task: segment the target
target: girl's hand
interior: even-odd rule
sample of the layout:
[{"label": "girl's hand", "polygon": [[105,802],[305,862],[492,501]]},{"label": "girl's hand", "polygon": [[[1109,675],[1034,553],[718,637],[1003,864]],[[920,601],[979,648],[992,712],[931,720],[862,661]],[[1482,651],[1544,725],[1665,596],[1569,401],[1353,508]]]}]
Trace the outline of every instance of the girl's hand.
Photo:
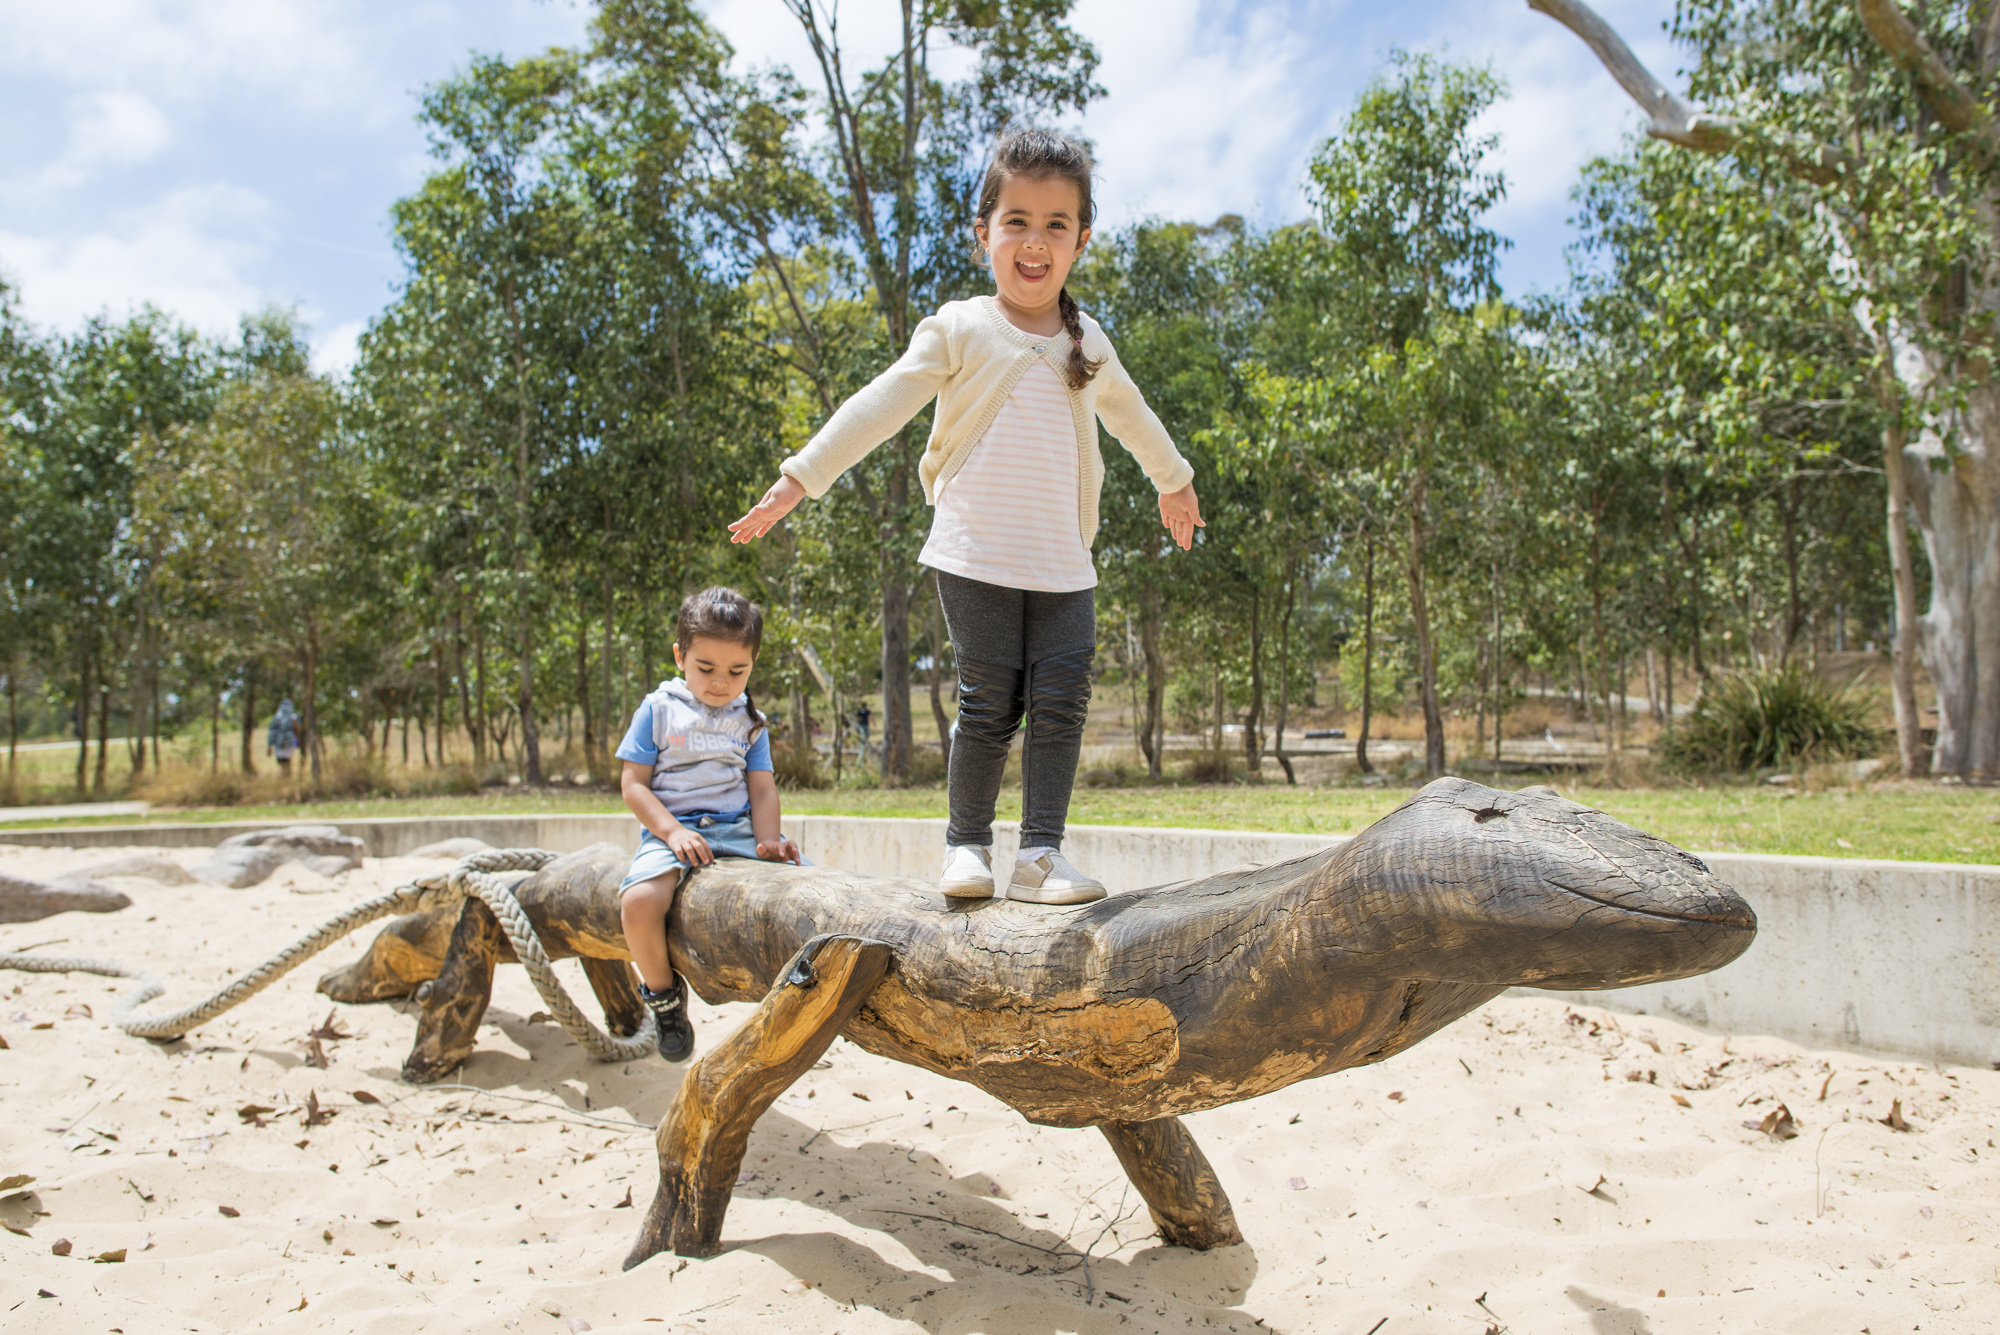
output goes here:
[{"label": "girl's hand", "polygon": [[690,868],[706,865],[713,862],[715,856],[705,838],[683,826],[669,833],[665,841],[677,857]]},{"label": "girl's hand", "polygon": [[761,841],[756,845],[757,856],[763,860],[789,862],[797,866],[801,859],[800,851],[796,843],[789,838],[781,836],[774,842],[768,843]]},{"label": "girl's hand", "polygon": [[734,543],[746,543],[765,534],[804,499],[806,494],[803,486],[788,475],[781,475],[780,479],[768,490],[758,504],[744,516],[728,525]]},{"label": "girl's hand", "polygon": [[1162,493],[1159,498],[1159,507],[1163,525],[1168,528],[1175,543],[1184,551],[1191,547],[1194,529],[1206,526],[1200,515],[1198,501],[1193,483],[1187,485],[1174,493]]}]

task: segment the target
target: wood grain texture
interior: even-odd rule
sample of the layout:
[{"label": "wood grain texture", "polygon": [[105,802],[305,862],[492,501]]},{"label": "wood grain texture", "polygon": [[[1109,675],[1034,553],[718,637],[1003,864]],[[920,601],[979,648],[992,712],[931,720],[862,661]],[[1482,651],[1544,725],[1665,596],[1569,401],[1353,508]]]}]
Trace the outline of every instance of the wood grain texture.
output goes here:
[{"label": "wood grain texture", "polygon": [[[1513,985],[1592,990],[1691,976],[1726,965],[1755,939],[1756,915],[1695,856],[1542,787],[1509,793],[1447,778],[1433,783],[1351,841],[1318,854],[1061,908],[1006,901],[947,901],[933,884],[729,859],[694,873],[678,894],[669,925],[672,963],[706,1002],[762,1001],[754,1019],[690,1071],[661,1135],[663,1187],[633,1257],[714,1246],[741,1147],[758,1113],[839,1031],[869,1051],[977,1085],[1039,1124],[1102,1127],[1170,1242],[1195,1247],[1224,1246],[1240,1237],[1226,1195],[1177,1115],[1227,1104],[1400,1052]],[[472,900],[441,923],[398,920],[358,965],[322,980],[359,994],[431,968],[421,954],[445,941],[406,1076],[437,1080],[470,1053],[495,966],[513,956],[484,905]],[[582,955],[614,1024],[636,1015],[617,907],[626,854],[605,844],[556,861],[514,891],[554,956]],[[815,994],[781,982],[808,943],[833,937],[847,983]]]},{"label": "wood grain texture", "polygon": [[656,1135],[662,1179],[637,1241],[624,1266],[628,1270],[665,1250],[696,1257],[714,1255],[751,1129],[770,1103],[816,1062],[891,964],[892,952],[885,943],[852,936],[821,936],[808,941],[793,956],[758,1008],[743,1025],[688,1070]]},{"label": "wood grain texture", "polygon": [[1179,1119],[1170,1117],[1143,1122],[1109,1121],[1099,1127],[1146,1203],[1163,1242],[1203,1251],[1243,1241],[1229,1200],[1207,1159]]},{"label": "wood grain texture", "polygon": [[1699,974],[1733,960],[1754,938],[1755,914],[1692,855],[1543,788],[1507,793],[1453,778],[1436,781],[1347,844],[1299,859],[1121,895],[1074,908],[944,899],[931,884],[856,877],[829,870],[727,860],[696,873],[675,903],[671,935],[675,965],[707,1002],[759,998],[798,945],[817,933],[869,933],[894,945],[898,966],[847,1025],[847,1036],[867,1050],[976,1084],[1038,1123],[1066,1126],[1147,1121],[1236,1102],[1306,1079],[1393,1056],[1514,984],[1570,990],[1621,986]]}]

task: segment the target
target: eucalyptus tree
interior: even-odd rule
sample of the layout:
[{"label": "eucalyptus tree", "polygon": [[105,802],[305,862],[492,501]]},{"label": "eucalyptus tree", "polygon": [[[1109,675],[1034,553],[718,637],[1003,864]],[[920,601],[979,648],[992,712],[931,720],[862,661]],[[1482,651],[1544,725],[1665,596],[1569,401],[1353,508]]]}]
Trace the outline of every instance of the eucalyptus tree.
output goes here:
[{"label": "eucalyptus tree", "polygon": [[[1724,154],[1754,179],[1804,194],[1830,225],[1824,282],[1841,286],[1869,344],[1868,382],[1879,412],[1895,622],[1892,675],[1899,748],[1904,770],[1986,778],[2000,773],[2000,638],[1989,628],[2000,593],[2000,388],[1986,372],[1993,314],[1999,306],[2000,142],[1989,91],[2000,60],[2000,28],[1988,3],[1925,7],[1912,14],[1892,0],[1690,0],[1678,13],[1674,31],[1696,55],[1690,93],[1716,110],[1698,113],[1652,77],[1595,11],[1574,0],[1529,0],[1582,38],[1649,117],[1649,135],[1698,152]],[[1919,643],[1937,690],[1939,724],[1934,755],[1924,757],[1914,672]],[[1929,609],[1919,616],[1916,560],[1908,537],[1914,521],[1932,566]]]},{"label": "eucalyptus tree", "polygon": [[21,315],[13,288],[0,278],[0,670],[6,677],[8,724],[8,787],[13,788],[17,773],[21,685],[25,673],[49,642],[35,567],[28,558],[30,518],[34,510],[31,488],[41,472],[37,465],[38,433],[46,426],[52,359],[48,345]]},{"label": "eucalyptus tree", "polygon": [[[1153,489],[1127,451],[1101,440],[1106,476],[1096,557],[1107,595],[1121,603],[1131,623],[1146,681],[1136,732],[1151,776],[1162,775],[1165,695],[1175,656],[1185,661],[1197,612],[1211,629],[1235,625],[1252,588],[1234,539],[1218,541],[1217,534],[1233,530],[1240,488],[1226,489],[1207,432],[1230,415],[1238,392],[1233,365],[1240,354],[1243,290],[1231,284],[1226,255],[1246,241],[1239,220],[1227,219],[1212,227],[1183,224],[1144,225],[1095,240],[1074,275],[1079,299],[1104,326],[1145,398],[1203,479],[1203,503],[1212,528],[1198,532],[1193,551],[1176,553],[1159,523]],[[1235,635],[1209,636],[1227,648],[1242,645]],[[1213,674],[1219,682],[1226,665],[1217,651]]]},{"label": "eucalyptus tree", "polygon": [[1504,242],[1485,222],[1485,214],[1504,197],[1504,179],[1484,166],[1497,138],[1478,133],[1474,125],[1504,90],[1491,72],[1452,65],[1432,56],[1398,52],[1388,72],[1363,91],[1343,127],[1315,156],[1309,172],[1341,304],[1339,321],[1370,405],[1362,415],[1376,459],[1370,466],[1397,497],[1400,524],[1376,529],[1383,540],[1395,543],[1404,564],[1426,737],[1426,771],[1442,775],[1446,758],[1436,652],[1430,613],[1430,543],[1441,517],[1439,507],[1465,502],[1462,478],[1438,487],[1438,468],[1466,462],[1499,366],[1495,316],[1474,314],[1474,307],[1497,296],[1494,265]]},{"label": "eucalyptus tree", "polygon": [[[279,654],[296,670],[310,773],[318,781],[324,768],[324,667],[330,659],[353,655],[363,621],[388,600],[380,597],[379,506],[367,479],[362,453],[342,427],[340,397],[331,383],[306,371],[301,354],[255,358],[223,388],[212,413],[200,422],[180,425],[147,443],[137,491],[136,530],[159,555],[163,590],[198,661],[253,660],[267,653]],[[245,712],[246,747],[254,719]]]},{"label": "eucalyptus tree", "polygon": [[[706,202],[734,256],[770,284],[768,349],[804,380],[821,417],[901,352],[918,320],[945,301],[970,295],[985,285],[972,257],[973,194],[986,141],[1009,121],[1079,111],[1094,94],[1095,51],[1066,23],[1071,0],[903,0],[894,49],[858,58],[844,43],[836,11],[814,0],[784,0],[812,55],[806,77],[780,69],[735,78],[722,71],[730,50],[694,9],[679,0],[610,0],[599,17],[600,48],[688,71],[673,96],[677,111],[699,130],[706,160]],[[907,778],[911,761],[911,617],[923,523],[915,476],[924,423],[918,420],[846,477],[822,507],[849,536],[867,534],[879,610],[884,777]],[[970,63],[964,76],[948,81],[935,66]],[[871,317],[858,328],[840,317],[858,305]]]},{"label": "eucalyptus tree", "polygon": [[[98,749],[92,785],[104,787],[113,689],[127,688],[129,737],[141,738],[157,662],[149,614],[151,555],[132,543],[131,520],[136,453],[145,440],[207,415],[217,378],[214,349],[196,333],[148,307],[120,324],[94,317],[54,350],[43,413],[22,481],[21,544],[16,554],[59,629],[55,652],[69,660],[79,739],[76,786],[85,786],[93,713]],[[133,741],[134,768],[143,763]],[[50,676],[64,675],[52,660]]]},{"label": "eucalyptus tree", "polygon": [[[1560,317],[1553,343],[1585,351],[1609,388],[1600,401],[1605,418],[1641,435],[1653,474],[1651,507],[1667,540],[1643,577],[1653,582],[1670,631],[1702,676],[1714,658],[1709,621],[1729,615],[1731,599],[1745,593],[1779,610],[1771,635],[1773,657],[1787,659],[1799,645],[1814,610],[1880,606],[1881,582],[1829,554],[1880,544],[1880,536],[1854,533],[1849,511],[1869,476],[1867,440],[1880,432],[1879,406],[1869,382],[1872,353],[1844,283],[1829,281],[1824,217],[1809,198],[1733,171],[1726,164],[1653,144],[1587,167],[1578,194],[1584,231],[1573,311]],[[1733,596],[1727,582],[1750,585]]]},{"label": "eucalyptus tree", "polygon": [[440,165],[417,192],[394,206],[396,239],[410,266],[394,331],[364,342],[363,358],[393,355],[427,365],[426,376],[447,386],[451,432],[430,441],[435,466],[463,494],[456,513],[443,513],[448,526],[477,529],[479,564],[469,571],[474,606],[490,598],[504,617],[512,643],[523,779],[542,782],[535,681],[536,652],[545,605],[537,524],[542,483],[558,445],[578,321],[589,297],[566,279],[581,225],[578,202],[551,167],[572,117],[583,74],[579,54],[558,50],[515,63],[476,57],[466,71],[425,91],[422,116]]}]

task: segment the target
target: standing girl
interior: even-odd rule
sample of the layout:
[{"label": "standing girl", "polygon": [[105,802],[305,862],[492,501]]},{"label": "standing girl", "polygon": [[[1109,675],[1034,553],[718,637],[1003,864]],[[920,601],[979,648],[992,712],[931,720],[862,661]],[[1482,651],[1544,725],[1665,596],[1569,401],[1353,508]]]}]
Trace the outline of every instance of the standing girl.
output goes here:
[{"label": "standing girl", "polygon": [[641,998],[655,1016],[660,1053],[669,1061],[683,1061],[693,1052],[694,1034],[687,1012],[687,986],[672,967],[667,940],[667,916],[685,872],[725,856],[799,862],[798,847],[781,833],[780,806],[764,719],[752,702],[748,684],[764,630],[761,610],[736,591],[718,586],[686,597],[677,616],[673,654],[682,677],[664,682],[641,702],[615,754],[622,760],[621,794],[645,830],[621,889],[620,910],[625,940],[642,980]]},{"label": "standing girl", "polygon": [[1158,493],[1162,521],[1184,551],[1201,523],[1190,467],[1135,387],[1101,328],[1080,310],[1063,285],[1090,234],[1093,209],[1090,157],[1081,144],[1051,131],[1023,130],[1005,134],[984,177],[973,231],[994,275],[996,295],[949,303],[918,326],[903,357],[840,407],[804,449],[781,463],[781,478],[747,515],[730,525],[734,542],[760,537],[807,496],[820,498],[840,476],[935,398],[934,426],[918,471],[936,518],[920,559],[933,570],[958,665],[960,706],[948,776],[950,816],[941,888],[951,898],[986,899],[997,890],[990,854],[995,806],[1010,743],[1025,714],[1020,848],[1006,892],[1013,899],[1062,905],[1099,899],[1105,887],[1070,864],[1060,851],[1088,707],[1095,642],[1093,563],[1103,465],[1095,441],[1098,418],[1138,461]]}]

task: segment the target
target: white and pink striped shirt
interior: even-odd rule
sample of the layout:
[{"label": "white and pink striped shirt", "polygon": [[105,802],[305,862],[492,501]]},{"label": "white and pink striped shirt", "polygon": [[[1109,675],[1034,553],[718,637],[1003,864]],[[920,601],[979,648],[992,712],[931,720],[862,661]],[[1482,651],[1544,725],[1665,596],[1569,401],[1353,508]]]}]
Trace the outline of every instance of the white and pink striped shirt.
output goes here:
[{"label": "white and pink striped shirt", "polygon": [[933,526],[919,559],[922,564],[965,578],[1009,588],[1049,592],[1070,592],[1094,588],[1098,581],[1088,550],[1083,545],[1078,519],[1081,478],[1077,432],[1070,392],[1057,371],[1044,359],[1036,359],[1023,374],[964,464],[938,494]]}]

